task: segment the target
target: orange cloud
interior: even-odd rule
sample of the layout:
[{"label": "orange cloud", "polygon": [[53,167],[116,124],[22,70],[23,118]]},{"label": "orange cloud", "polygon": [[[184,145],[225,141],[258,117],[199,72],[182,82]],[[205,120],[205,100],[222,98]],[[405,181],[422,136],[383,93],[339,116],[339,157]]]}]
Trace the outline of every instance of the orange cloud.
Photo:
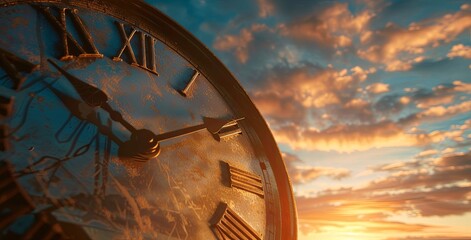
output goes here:
[{"label": "orange cloud", "polygon": [[373,16],[372,12],[364,11],[355,16],[349,11],[347,3],[337,3],[329,7],[318,13],[317,12],[307,17],[296,20],[288,24],[283,24],[279,25],[279,30],[282,35],[303,41],[318,43],[325,46],[329,46],[333,45],[336,48],[348,47],[352,45],[352,36],[358,34],[364,30]]},{"label": "orange cloud", "polygon": [[275,9],[274,6],[270,0],[257,0],[258,5],[259,9],[259,16],[264,18],[270,15],[274,12]]},{"label": "orange cloud", "polygon": [[282,155],[287,167],[288,173],[293,184],[302,184],[313,181],[321,177],[326,177],[338,180],[345,178],[350,176],[351,171],[343,168],[319,167],[304,166],[300,166],[302,162],[297,156],[289,153],[283,152]]},{"label": "orange cloud", "polygon": [[442,117],[451,117],[449,116],[465,113],[471,111],[471,101],[467,101],[458,104],[446,107],[442,106],[435,106],[417,114],[415,118],[422,119],[426,118],[429,119],[434,119]]},{"label": "orange cloud", "polygon": [[442,157],[436,161],[425,160],[405,162],[379,166],[372,169],[376,171],[386,171],[389,175],[383,178],[372,181],[363,187],[353,188],[330,189],[319,191],[313,196],[297,196],[296,201],[299,214],[299,222],[304,232],[315,231],[320,232],[328,230],[332,231],[345,232],[352,228],[357,232],[372,232],[376,233],[397,232],[408,232],[412,233],[420,232],[428,228],[441,228],[441,226],[434,226],[416,223],[412,224],[388,220],[390,216],[405,215],[426,217],[431,216],[443,216],[460,215],[471,211],[471,206],[466,201],[470,201],[471,187],[471,164],[469,160],[471,156],[469,152]]},{"label": "orange cloud", "polygon": [[458,80],[457,80],[450,83],[452,84],[440,85],[432,88],[432,90],[422,89],[417,90],[409,91],[411,94],[411,98],[414,100],[417,107],[422,109],[426,109],[434,106],[443,105],[449,104],[453,102],[458,92],[459,93],[471,93],[471,83],[464,83]]},{"label": "orange cloud", "polygon": [[363,69],[358,66],[349,69],[335,70],[331,68],[321,69],[318,67],[309,65],[290,69],[273,69],[266,78],[267,85],[257,88],[253,93],[254,96],[261,96],[270,93],[275,94],[281,98],[290,97],[306,107],[314,107],[319,108],[334,104],[339,104],[342,100],[342,95],[345,95],[349,91],[355,92],[358,84],[366,80],[369,74],[374,73],[376,69]]},{"label": "orange cloud", "polygon": [[459,45],[454,45],[450,51],[447,55],[447,56],[451,58],[458,57],[467,58],[471,58],[471,47],[469,46],[465,46],[462,44],[457,44]]},{"label": "orange cloud", "polygon": [[[257,107],[268,120],[271,123],[281,123],[285,125],[290,123],[294,123],[298,125],[305,125],[309,114],[315,109],[323,112],[324,118],[319,118],[315,121],[333,122],[341,119],[346,120],[351,119],[354,121],[372,121],[372,116],[371,107],[369,102],[361,97],[357,97],[360,84],[366,81],[370,75],[376,71],[374,68],[366,69],[356,66],[350,69],[344,69],[338,70],[331,68],[322,68],[318,66],[309,64],[294,67],[280,66],[275,67],[264,76],[262,81],[249,93]],[[329,118],[330,114],[337,118]]]},{"label": "orange cloud", "polygon": [[317,178],[325,176],[325,177],[329,177],[336,180],[339,180],[350,176],[350,171],[346,169],[335,168],[325,167],[313,167],[309,168],[298,168],[294,170],[290,176],[291,181],[292,180],[293,184],[301,184],[316,180]]},{"label": "orange cloud", "polygon": [[461,81],[457,80],[453,82],[453,84],[455,87],[456,91],[462,92],[471,93],[471,83],[464,83]]},{"label": "orange cloud", "polygon": [[273,129],[274,136],[278,142],[285,143],[295,149],[330,151],[347,152],[367,150],[373,148],[411,146],[420,145],[420,136],[406,133],[404,129],[395,123],[389,121],[377,122],[379,123],[356,125],[337,125],[321,130],[307,128],[302,128],[294,125],[282,127],[278,129]]},{"label": "orange cloud", "polygon": [[371,93],[376,94],[384,93],[389,91],[389,84],[381,83],[378,82],[370,85],[366,87],[366,90]]},{"label": "orange cloud", "polygon": [[282,122],[291,121],[297,123],[304,122],[306,114],[306,110],[304,106],[300,103],[296,101],[293,97],[289,96],[281,96],[275,92],[259,92],[252,94],[251,98],[264,116],[268,116],[275,122]]},{"label": "orange cloud", "polygon": [[[451,41],[471,27],[471,12],[468,4],[464,4],[459,11],[453,14],[448,14],[438,18],[410,24],[407,29],[403,29],[391,24],[387,25],[385,29],[374,33],[376,35],[368,37],[368,42],[372,44],[366,49],[362,49],[357,52],[360,57],[372,62],[386,64],[386,71],[402,71],[409,70],[413,63],[422,61],[424,59],[416,56],[424,53],[426,48],[430,47],[434,48]],[[463,49],[459,46],[460,55]]]},{"label": "orange cloud", "polygon": [[242,63],[246,63],[249,58],[249,45],[254,39],[253,33],[258,32],[264,31],[268,31],[270,29],[266,25],[262,24],[254,24],[249,28],[245,28],[240,31],[239,35],[226,35],[218,36],[214,42],[213,46],[216,50],[223,51],[233,51],[238,61]]}]

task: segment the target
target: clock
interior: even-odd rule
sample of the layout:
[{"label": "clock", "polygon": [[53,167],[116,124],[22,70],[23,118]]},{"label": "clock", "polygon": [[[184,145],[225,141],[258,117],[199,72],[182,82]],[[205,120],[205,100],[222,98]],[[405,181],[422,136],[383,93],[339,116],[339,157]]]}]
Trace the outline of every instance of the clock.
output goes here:
[{"label": "clock", "polygon": [[118,0],[17,1],[0,0],[0,239],[297,239],[296,212],[291,185],[280,152],[264,120],[238,82],[216,57],[192,35],[159,11],[140,1]]}]

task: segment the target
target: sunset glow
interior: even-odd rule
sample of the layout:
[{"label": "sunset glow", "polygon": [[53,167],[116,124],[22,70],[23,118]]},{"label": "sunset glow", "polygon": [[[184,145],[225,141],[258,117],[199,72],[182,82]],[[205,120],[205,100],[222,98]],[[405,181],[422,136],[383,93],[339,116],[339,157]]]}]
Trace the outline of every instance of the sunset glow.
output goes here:
[{"label": "sunset glow", "polygon": [[282,152],[295,191],[299,222],[299,239],[334,240],[471,240],[470,224],[471,218],[471,5],[469,1],[409,0],[295,1],[269,0],[218,1],[206,0],[184,1],[147,1],[181,24],[209,47],[240,81],[268,123]]}]

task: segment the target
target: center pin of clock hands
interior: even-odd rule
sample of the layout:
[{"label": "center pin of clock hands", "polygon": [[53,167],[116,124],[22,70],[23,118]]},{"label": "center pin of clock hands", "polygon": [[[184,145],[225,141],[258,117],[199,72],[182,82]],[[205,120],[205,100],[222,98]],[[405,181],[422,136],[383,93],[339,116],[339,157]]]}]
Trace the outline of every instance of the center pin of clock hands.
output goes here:
[{"label": "center pin of clock hands", "polygon": [[[184,136],[207,129],[214,137],[225,127],[234,125],[243,118],[227,120],[204,117],[202,124],[197,125],[176,130],[156,135],[152,131],[145,129],[137,129],[124,119],[121,113],[113,109],[108,103],[109,98],[105,92],[98,88],[87,83],[72,75],[51,60],[47,59],[69,82],[78,93],[83,102],[72,98],[61,92],[55,88],[51,87],[53,92],[76,117],[88,121],[97,126],[99,131],[118,144],[118,155],[120,159],[128,159],[140,162],[145,162],[160,155],[160,142],[178,137]],[[111,119],[122,124],[127,129],[131,132],[131,138],[127,141],[123,142],[108,129],[102,125],[96,115],[95,107],[99,107],[109,113]]]}]

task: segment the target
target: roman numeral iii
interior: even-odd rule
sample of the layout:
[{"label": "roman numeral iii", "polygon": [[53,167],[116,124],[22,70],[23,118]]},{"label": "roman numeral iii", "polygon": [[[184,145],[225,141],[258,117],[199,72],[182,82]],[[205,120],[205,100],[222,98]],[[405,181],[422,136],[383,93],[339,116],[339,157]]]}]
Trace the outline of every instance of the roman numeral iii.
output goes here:
[{"label": "roman numeral iii", "polygon": [[262,180],[261,177],[253,173],[248,172],[235,167],[228,164],[230,179],[230,185],[231,187],[240,189],[249,192],[256,194],[263,198],[264,197],[263,186]]}]

